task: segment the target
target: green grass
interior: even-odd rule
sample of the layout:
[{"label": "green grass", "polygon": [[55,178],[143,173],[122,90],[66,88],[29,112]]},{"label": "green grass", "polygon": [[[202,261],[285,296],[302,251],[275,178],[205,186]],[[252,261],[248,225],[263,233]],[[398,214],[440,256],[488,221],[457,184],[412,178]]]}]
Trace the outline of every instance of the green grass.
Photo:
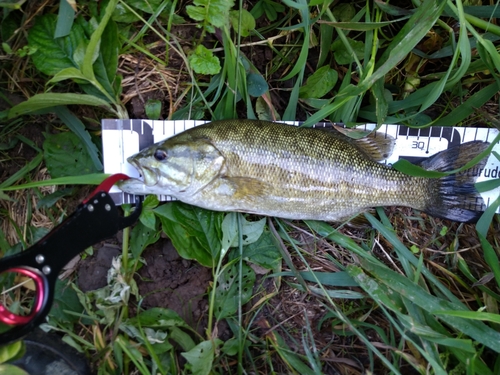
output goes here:
[{"label": "green grass", "polygon": [[[30,245],[48,229],[40,229],[40,217],[48,228],[67,213],[63,202],[79,200],[78,196],[65,197],[45,190],[41,175],[56,178],[50,185],[92,183],[102,180],[98,124],[103,117],[134,118],[137,105],[145,107],[145,114],[166,119],[225,119],[234,118],[304,120],[307,126],[323,120],[342,121],[349,126],[362,122],[407,124],[414,127],[443,126],[498,126],[493,119],[498,113],[500,28],[494,22],[500,15],[498,6],[467,6],[461,2],[426,0],[395,5],[381,2],[336,3],[304,0],[260,1],[198,0],[194,2],[113,0],[78,2],[78,18],[64,0],[33,9],[27,4],[0,3],[5,10],[0,34],[4,52],[0,74],[0,95],[7,103],[0,114],[0,160],[4,166],[18,165],[17,172],[3,176],[0,185],[1,212],[0,251],[6,256]],[[86,355],[98,374],[241,373],[347,373],[498,374],[500,344],[498,305],[500,301],[499,224],[496,201],[475,227],[422,216],[408,209],[377,209],[377,216],[365,213],[369,228],[316,222],[292,223],[281,220],[254,221],[242,214],[211,212],[177,203],[163,205],[149,197],[139,224],[123,231],[122,255],[113,265],[107,287],[83,294],[70,280],[64,281],[56,297],[65,304],[53,310],[46,327],[61,333],[65,341]],[[143,264],[141,256],[147,246],[157,241],[162,230],[172,241],[182,258],[193,259],[212,270],[212,282],[207,288],[208,311],[202,333],[190,326],[175,312],[161,308],[143,309],[136,276]],[[21,120],[44,128],[41,141],[31,140]],[[0,349],[0,362],[16,356],[21,351],[19,345]],[[51,203],[44,208],[34,207],[24,190],[35,202],[48,195]],[[36,149],[35,158],[18,157],[19,147]],[[18,220],[11,199],[23,203],[24,220]],[[79,161],[70,168],[60,161],[67,153]],[[229,337],[219,335],[222,326],[227,326]],[[137,96],[135,106],[122,98]]]}]

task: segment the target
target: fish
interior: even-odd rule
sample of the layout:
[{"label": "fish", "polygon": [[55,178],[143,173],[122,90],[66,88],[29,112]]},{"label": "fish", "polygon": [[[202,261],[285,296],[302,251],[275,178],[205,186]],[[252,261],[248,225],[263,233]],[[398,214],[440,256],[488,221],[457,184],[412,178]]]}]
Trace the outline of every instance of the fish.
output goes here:
[{"label": "fish", "polygon": [[[235,119],[214,121],[188,130],[148,147],[127,159],[140,173],[144,179],[129,179],[120,183],[119,188],[125,192],[137,195],[155,194],[168,195],[188,204],[215,211],[240,212],[296,220],[346,221],[376,206],[407,206],[433,216],[460,222],[474,222],[479,219],[484,202],[474,185],[475,177],[466,173],[454,174],[439,178],[414,177],[378,162],[391,154],[394,143],[379,134],[359,139],[354,139],[334,129],[327,130],[292,126],[281,123],[256,120]],[[488,142],[472,141],[445,150],[427,159],[421,166],[428,170],[446,172],[461,167],[488,147]],[[484,159],[477,167],[486,165]]]}]

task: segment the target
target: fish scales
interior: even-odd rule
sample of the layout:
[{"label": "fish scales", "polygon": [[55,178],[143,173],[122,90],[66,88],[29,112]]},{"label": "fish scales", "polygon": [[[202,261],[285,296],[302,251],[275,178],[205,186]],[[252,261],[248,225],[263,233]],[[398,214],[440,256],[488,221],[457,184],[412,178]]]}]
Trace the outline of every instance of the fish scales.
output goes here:
[{"label": "fish scales", "polygon": [[[247,177],[257,180],[254,186],[263,188],[241,194],[236,193],[234,202],[229,202],[227,210],[249,211],[273,216],[309,219],[338,220],[357,213],[367,207],[393,205],[409,205],[408,196],[412,200],[411,205],[423,208],[427,198],[427,179],[410,177],[364,157],[354,145],[340,138],[340,134],[314,129],[302,129],[285,125],[266,127],[266,123],[256,123],[246,127],[236,123],[232,127],[222,123],[201,130],[224,156],[226,161],[225,177]],[[213,190],[206,188],[203,200],[209,200],[213,195]],[[210,208],[214,209],[222,203],[215,202]],[[235,132],[236,127],[243,128]]]},{"label": "fish scales", "polygon": [[[123,183],[122,190],[133,193],[150,193],[171,195],[184,202],[209,209],[221,211],[238,211],[294,219],[310,219],[332,221],[344,220],[369,208],[377,206],[407,206],[459,221],[474,221],[475,214],[466,215],[463,207],[458,207],[454,197],[449,191],[449,183],[446,191],[447,197],[442,197],[442,180],[410,176],[370,159],[358,143],[337,131],[302,128],[272,122],[245,120],[217,121],[191,129],[150,147],[128,160],[142,172],[145,183],[129,181]],[[453,169],[458,150],[435,158],[441,169]],[[477,199],[477,192],[473,191],[470,181],[461,181],[463,194],[458,201]],[[462,153],[462,159],[474,156],[485,148],[484,143],[477,142]],[[441,207],[439,201],[445,202],[449,206]],[[431,161],[427,169],[434,168]],[[455,213],[447,215],[450,210]]]}]

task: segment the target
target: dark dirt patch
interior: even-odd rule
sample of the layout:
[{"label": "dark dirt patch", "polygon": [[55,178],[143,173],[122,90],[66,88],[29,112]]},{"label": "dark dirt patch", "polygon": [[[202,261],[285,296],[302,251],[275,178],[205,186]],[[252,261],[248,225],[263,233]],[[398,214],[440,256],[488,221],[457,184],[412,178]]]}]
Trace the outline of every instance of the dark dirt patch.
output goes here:
[{"label": "dark dirt patch", "polygon": [[207,308],[206,291],[212,276],[210,270],[193,261],[182,259],[168,239],[160,239],[157,243],[149,247],[143,255],[147,264],[139,271],[136,280],[140,291],[140,295],[144,297],[142,305],[143,308],[162,307],[174,310],[190,325],[199,330],[204,328],[205,324],[200,324]]},{"label": "dark dirt patch", "polygon": [[[207,303],[206,293],[209,283],[212,278],[210,270],[200,265],[196,262],[183,259],[177,253],[170,240],[161,238],[158,242],[148,247],[142,255],[147,263],[137,273],[136,281],[139,289],[140,295],[144,297],[141,306],[144,309],[155,307],[167,308],[175,311],[191,326],[201,332],[206,327],[206,322],[201,320],[206,317]],[[78,287],[85,292],[104,287],[107,283],[107,273],[111,267],[112,259],[121,253],[120,246],[104,243],[93,255],[80,262],[78,273]]]},{"label": "dark dirt patch", "polygon": [[78,287],[84,292],[98,289],[107,285],[107,275],[108,271],[111,267],[113,257],[120,256],[121,250],[118,246],[109,244],[103,244],[103,246],[97,250],[94,256],[87,258],[80,263],[78,271]]}]

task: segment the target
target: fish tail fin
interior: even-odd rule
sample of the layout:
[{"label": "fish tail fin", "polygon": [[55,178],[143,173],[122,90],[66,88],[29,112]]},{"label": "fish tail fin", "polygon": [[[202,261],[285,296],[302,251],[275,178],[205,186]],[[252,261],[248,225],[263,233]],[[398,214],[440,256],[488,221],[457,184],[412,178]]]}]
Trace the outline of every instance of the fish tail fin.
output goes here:
[{"label": "fish tail fin", "polygon": [[[480,194],[474,186],[476,179],[484,168],[488,159],[485,158],[473,167],[458,173],[435,179],[431,179],[429,183],[429,199],[424,210],[431,215],[459,222],[477,222],[486,207]],[[485,150],[489,145],[489,143],[480,141],[471,141],[445,150],[424,161],[421,165],[424,169],[442,172],[447,172],[464,166],[465,164]]]}]

